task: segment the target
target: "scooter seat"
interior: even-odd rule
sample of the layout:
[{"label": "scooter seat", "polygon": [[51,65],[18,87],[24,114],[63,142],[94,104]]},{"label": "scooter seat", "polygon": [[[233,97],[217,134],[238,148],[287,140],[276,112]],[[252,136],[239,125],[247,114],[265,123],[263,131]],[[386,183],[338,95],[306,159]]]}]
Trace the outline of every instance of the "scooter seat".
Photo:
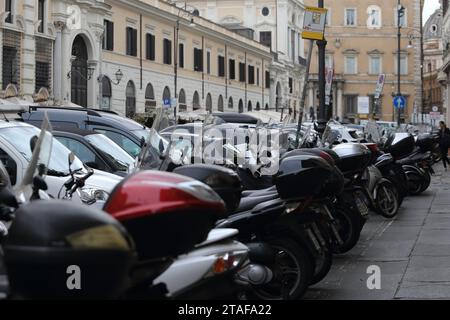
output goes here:
[{"label": "scooter seat", "polygon": [[397,163],[401,165],[413,165],[425,159],[429,158],[431,153],[429,152],[425,153],[419,153],[413,154],[406,158],[398,160]]},{"label": "scooter seat", "polygon": [[269,194],[276,193],[277,191],[276,186],[272,186],[272,187],[266,189],[258,190],[247,190],[242,192],[242,197],[248,197],[261,196]]},{"label": "scooter seat", "polygon": [[255,196],[248,197],[242,198],[239,206],[237,210],[237,212],[242,212],[249,211],[255,208],[258,204],[266,202],[272,200],[278,199],[279,195],[275,192],[276,193],[270,193],[265,195]]}]

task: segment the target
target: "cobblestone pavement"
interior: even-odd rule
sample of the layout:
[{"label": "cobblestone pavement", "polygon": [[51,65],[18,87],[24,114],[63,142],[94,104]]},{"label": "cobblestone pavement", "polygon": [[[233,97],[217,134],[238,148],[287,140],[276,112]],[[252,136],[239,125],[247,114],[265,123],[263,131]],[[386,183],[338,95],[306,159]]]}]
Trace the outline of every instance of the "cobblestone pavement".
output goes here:
[{"label": "cobblestone pavement", "polygon": [[[332,269],[328,276],[320,283],[310,289],[306,295],[306,299],[438,299],[450,299],[450,171],[446,173],[440,164],[435,166],[437,173],[433,178],[431,187],[422,195],[405,199],[397,217],[393,220],[388,220],[373,214],[363,230],[359,244],[350,252],[344,255],[335,257]],[[368,289],[367,282],[372,273],[367,273],[368,266],[377,265],[381,271],[381,289]]]}]

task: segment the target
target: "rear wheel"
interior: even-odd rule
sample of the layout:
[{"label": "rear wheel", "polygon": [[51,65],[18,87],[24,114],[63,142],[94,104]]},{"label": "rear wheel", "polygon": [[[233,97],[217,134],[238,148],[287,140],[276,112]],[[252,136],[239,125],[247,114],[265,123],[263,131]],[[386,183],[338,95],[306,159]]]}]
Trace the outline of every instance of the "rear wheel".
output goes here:
[{"label": "rear wheel", "polygon": [[413,195],[417,195],[421,193],[424,182],[424,176],[419,173],[415,171],[410,171],[406,172],[408,186],[408,190],[409,194]]},{"label": "rear wheel", "polygon": [[293,300],[301,298],[306,291],[313,275],[314,263],[311,259],[309,254],[296,242],[289,238],[278,238],[266,242],[276,250],[276,257],[273,269],[274,275],[272,281],[265,285],[254,288],[253,293],[257,298],[265,300]]},{"label": "rear wheel", "polygon": [[399,208],[399,194],[396,188],[391,182],[387,181],[382,181],[377,187],[375,199],[376,211],[378,213],[384,217],[388,218],[392,218],[396,216],[398,212]]},{"label": "rear wheel", "polygon": [[332,251],[327,248],[323,248],[319,256],[316,257],[316,266],[314,271],[314,275],[310,283],[310,285],[314,285],[318,283],[324,279],[328,274],[332,266]]},{"label": "rear wheel", "polygon": [[361,229],[361,224],[360,219],[361,215],[349,209],[345,210],[341,208],[336,208],[333,213],[333,215],[337,223],[337,230],[341,239],[344,242],[340,245],[336,243],[333,247],[333,253],[338,254],[346,253],[352,249],[357,243],[359,241]]},{"label": "rear wheel", "polygon": [[429,187],[431,183],[431,174],[429,170],[425,170],[424,180],[422,185],[421,192],[421,193],[427,190]]}]

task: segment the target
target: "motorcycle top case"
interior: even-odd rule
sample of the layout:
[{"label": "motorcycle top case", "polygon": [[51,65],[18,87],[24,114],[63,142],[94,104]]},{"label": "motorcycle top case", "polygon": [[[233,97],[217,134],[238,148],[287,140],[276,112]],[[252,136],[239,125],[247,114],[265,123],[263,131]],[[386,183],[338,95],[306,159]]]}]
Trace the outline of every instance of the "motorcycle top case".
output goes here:
[{"label": "motorcycle top case", "polygon": [[396,133],[390,137],[386,143],[385,152],[392,154],[396,158],[401,158],[407,156],[414,151],[415,143],[415,139],[411,134],[407,133]]},{"label": "motorcycle top case", "polygon": [[289,199],[302,198],[310,196],[318,196],[323,190],[323,188],[330,176],[334,168],[325,160],[323,158],[308,154],[302,155],[292,155],[287,154],[280,162],[279,172],[275,175],[274,180],[278,193],[282,199]]},{"label": "motorcycle top case", "polygon": [[370,150],[365,146],[361,144],[355,143],[344,143],[346,144],[341,144],[334,147],[333,150],[339,157],[340,161],[337,165],[341,171],[345,175],[353,175],[362,172],[369,164],[371,160],[372,154]]},{"label": "motorcycle top case", "polygon": [[344,176],[336,165],[336,159],[339,163],[339,158],[335,152],[329,149],[316,148],[310,149],[304,148],[306,149],[298,149],[290,152],[286,154],[282,159],[296,155],[311,155],[319,157],[325,160],[332,167],[332,171],[327,179],[324,183],[320,195],[324,196],[331,195],[336,195],[340,194],[343,190],[345,182],[344,180]]},{"label": "motorcycle top case", "polygon": [[422,134],[417,137],[416,144],[420,149],[422,153],[428,152],[433,150],[435,145],[435,141],[433,137],[429,134]]},{"label": "motorcycle top case", "polygon": [[225,202],[227,214],[219,218],[226,218],[230,214],[235,212],[239,206],[242,194],[242,184],[239,175],[234,171],[230,169],[215,165],[197,164],[193,165],[188,165],[177,168],[172,172],[201,181],[213,189],[222,199]]},{"label": "motorcycle top case", "polygon": [[214,226],[217,220],[225,215],[225,205],[221,198],[208,186],[201,182],[191,178],[172,173],[153,171],[141,171],[124,179],[113,191],[103,209],[123,224],[134,240],[139,258],[143,260],[177,256],[190,250],[196,245],[206,240],[209,232]]},{"label": "motorcycle top case", "polygon": [[[4,243],[5,261],[12,294],[27,299],[108,299],[119,298],[123,292],[127,289],[128,277],[135,255],[133,243],[123,226],[110,216],[102,211],[68,202],[56,201],[35,201],[18,209],[8,237]],[[81,290],[71,290],[68,286],[68,279],[71,274],[76,275],[76,271],[80,273],[80,282]],[[72,269],[68,266],[77,266]]]}]

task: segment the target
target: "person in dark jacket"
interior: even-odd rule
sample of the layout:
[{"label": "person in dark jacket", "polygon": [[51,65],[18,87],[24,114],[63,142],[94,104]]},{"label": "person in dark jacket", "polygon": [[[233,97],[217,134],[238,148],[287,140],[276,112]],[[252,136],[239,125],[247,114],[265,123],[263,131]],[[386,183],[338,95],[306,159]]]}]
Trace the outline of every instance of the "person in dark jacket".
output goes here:
[{"label": "person in dark jacket", "polygon": [[447,164],[449,164],[450,166],[450,161],[448,157],[448,150],[450,146],[450,129],[449,129],[444,121],[440,121],[439,125],[440,129],[439,134],[439,145],[442,156],[442,159],[445,170],[447,171]]}]

